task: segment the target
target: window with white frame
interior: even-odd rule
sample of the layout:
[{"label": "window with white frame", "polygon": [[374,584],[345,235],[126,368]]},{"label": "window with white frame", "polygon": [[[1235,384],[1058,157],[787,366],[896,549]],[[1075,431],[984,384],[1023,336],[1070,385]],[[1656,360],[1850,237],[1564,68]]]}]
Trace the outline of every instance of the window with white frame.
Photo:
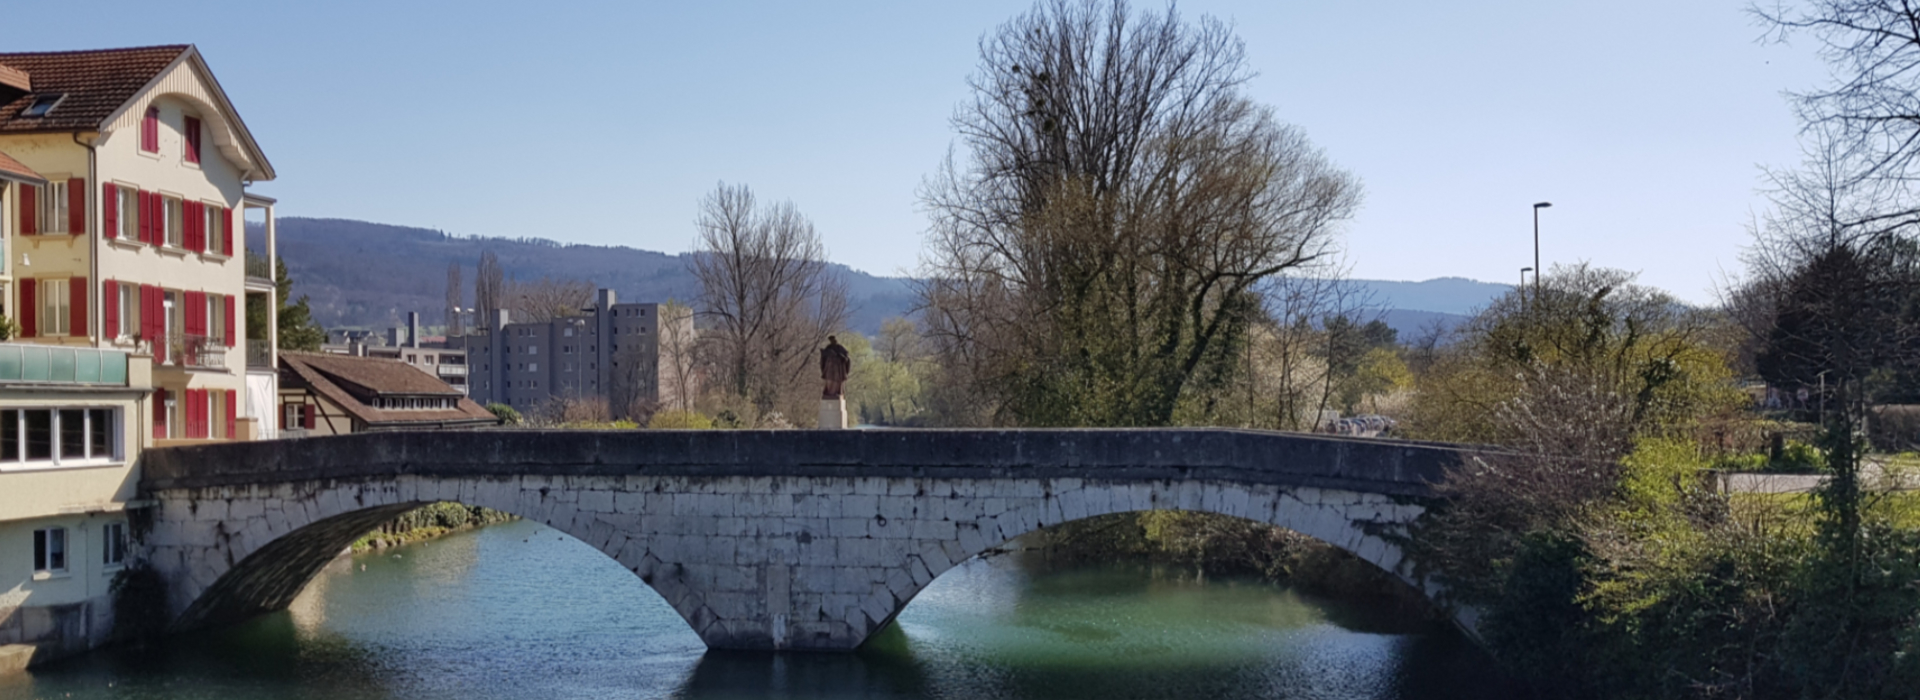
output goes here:
[{"label": "window with white frame", "polygon": [[162,219],[164,224],[164,239],[167,246],[178,248],[184,247],[183,235],[185,226],[184,209],[181,199],[170,197],[164,197],[164,214]]},{"label": "window with white frame", "polygon": [[118,302],[118,318],[119,328],[107,330],[117,338],[131,338],[139,333],[141,308],[139,286],[131,284],[121,284],[117,286]]},{"label": "window with white frame", "polygon": [[70,203],[68,185],[67,181],[58,180],[49,182],[39,189],[39,232],[52,234],[67,233],[69,225],[69,207]]},{"label": "window with white frame", "polygon": [[201,206],[201,216],[203,220],[201,230],[205,231],[206,245],[206,252],[216,254],[221,253],[225,249],[222,243],[225,239],[226,219],[221,208],[217,205]]},{"label": "window with white frame", "polygon": [[222,303],[224,296],[216,294],[205,294],[206,304],[206,322],[204,326],[208,331],[208,337],[215,340],[224,340],[226,333]]},{"label": "window with white frame", "polygon": [[116,428],[120,409],[99,407],[71,407],[67,408],[33,408],[0,410],[0,471],[50,467],[99,465],[113,463],[121,457],[120,435]]},{"label": "window with white frame", "polygon": [[41,307],[37,321],[37,333],[43,336],[61,336],[68,335],[70,331],[70,281],[66,279],[43,279],[39,281],[38,297]]},{"label": "window with white frame", "polygon": [[51,527],[33,530],[33,565],[35,574],[61,573],[68,570],[66,533],[66,529],[61,527]]},{"label": "window with white frame", "polygon": [[102,564],[108,567],[122,566],[125,562],[128,546],[126,523],[122,521],[105,524],[102,528]]},{"label": "window with white frame", "polygon": [[135,187],[122,185],[116,188],[115,195],[117,202],[116,214],[119,238],[129,242],[140,242],[140,217],[142,209],[140,199],[141,192]]}]

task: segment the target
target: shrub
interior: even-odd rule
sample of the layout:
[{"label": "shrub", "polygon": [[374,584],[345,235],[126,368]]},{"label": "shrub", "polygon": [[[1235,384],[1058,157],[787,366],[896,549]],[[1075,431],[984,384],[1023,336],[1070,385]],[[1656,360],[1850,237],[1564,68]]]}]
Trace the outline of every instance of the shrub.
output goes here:
[{"label": "shrub", "polygon": [[496,402],[487,405],[486,409],[494,414],[503,425],[520,425],[525,421],[520,413],[515,409],[505,404]]},{"label": "shrub", "polygon": [[714,429],[714,422],[704,415],[695,411],[677,410],[669,410],[655,413],[646,426],[651,429],[696,430]]}]

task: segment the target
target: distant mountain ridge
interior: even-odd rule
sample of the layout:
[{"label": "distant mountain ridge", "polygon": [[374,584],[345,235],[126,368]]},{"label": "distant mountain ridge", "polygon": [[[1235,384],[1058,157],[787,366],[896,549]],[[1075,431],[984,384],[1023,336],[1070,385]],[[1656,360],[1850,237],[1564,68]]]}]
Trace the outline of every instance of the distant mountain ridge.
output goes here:
[{"label": "distant mountain ridge", "polygon": [[[698,282],[688,267],[688,254],[670,254],[627,247],[562,243],[540,238],[477,238],[456,236],[428,229],[340,219],[289,217],[277,221],[277,247],[293,279],[293,295],[309,297],[315,319],[325,327],[389,327],[403,324],[406,312],[417,311],[425,325],[443,324],[447,269],[452,262],[463,266],[462,305],[471,305],[475,265],[483,252],[492,251],[509,277],[526,281],[545,277],[586,279],[598,287],[614,289],[621,301],[693,300],[699,293]],[[1387,312],[1385,319],[1407,338],[1433,322],[1451,326],[1511,286],[1450,277],[1418,282],[1350,280]],[[853,310],[849,326],[863,333],[875,333],[884,319],[909,313],[915,303],[910,278],[875,276],[836,263],[832,268],[846,281]],[[257,225],[248,227],[249,248],[264,249],[264,231]]]}]

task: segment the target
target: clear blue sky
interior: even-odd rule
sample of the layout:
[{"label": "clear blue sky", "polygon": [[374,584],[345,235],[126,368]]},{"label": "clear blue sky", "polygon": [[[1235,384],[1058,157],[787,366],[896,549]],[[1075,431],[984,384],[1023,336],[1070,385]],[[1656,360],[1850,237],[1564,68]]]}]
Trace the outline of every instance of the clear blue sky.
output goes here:
[{"label": "clear blue sky", "polygon": [[[72,1],[10,4],[4,50],[49,50],[184,42],[197,43],[281,175],[255,189],[281,199],[280,215],[352,218],[487,236],[528,236],[679,252],[691,245],[696,201],[719,181],[749,184],[766,199],[791,199],[816,222],[835,260],[881,275],[911,271],[925,226],[915,189],[954,143],[947,119],[965,95],[979,36],[1030,6],[1021,1],[780,3],[708,2],[578,4],[566,2],[101,3]],[[1411,280],[1453,275],[1507,283],[1531,260],[1531,202],[1551,200],[1542,222],[1544,257],[1642,271],[1642,281],[1705,302],[1724,273],[1737,272],[1748,219],[1765,207],[1758,167],[1795,165],[1797,130],[1781,91],[1814,87],[1827,75],[1808,44],[1763,44],[1740,0],[1624,0],[1606,3],[1500,1],[1353,3],[1193,0],[1180,8],[1234,21],[1259,75],[1249,89],[1366,182],[1366,204],[1344,235],[1358,277]]]}]

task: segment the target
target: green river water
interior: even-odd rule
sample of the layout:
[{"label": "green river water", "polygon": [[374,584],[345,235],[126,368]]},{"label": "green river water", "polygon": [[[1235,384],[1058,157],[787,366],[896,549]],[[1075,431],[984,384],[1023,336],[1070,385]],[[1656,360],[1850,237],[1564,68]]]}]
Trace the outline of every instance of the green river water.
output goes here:
[{"label": "green river water", "polygon": [[0,682],[0,698],[154,699],[583,698],[1277,698],[1426,700],[1507,697],[1488,660],[1451,629],[1298,594],[1263,582],[1212,579],[1138,566],[1057,569],[1016,553],[973,560],[942,575],[859,652],[850,654],[761,654],[708,652],[678,616],[638,579],[598,552],[547,527],[514,521],[415,545],[341,558],[320,574],[290,609],[214,633],[170,640],[158,650],[105,650]]}]

